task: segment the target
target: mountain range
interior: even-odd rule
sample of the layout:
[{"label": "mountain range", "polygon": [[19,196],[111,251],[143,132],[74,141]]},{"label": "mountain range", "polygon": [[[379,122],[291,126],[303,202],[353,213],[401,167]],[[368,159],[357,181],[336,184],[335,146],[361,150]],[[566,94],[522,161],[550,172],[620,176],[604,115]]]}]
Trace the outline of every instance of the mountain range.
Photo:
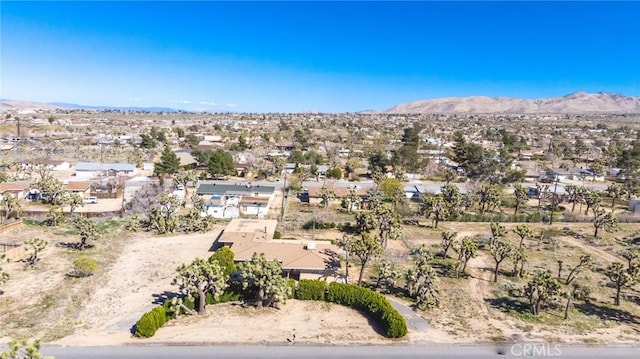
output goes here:
[{"label": "mountain range", "polygon": [[99,106],[81,105],[69,103],[53,102],[55,103],[47,103],[30,101],[14,100],[0,99],[0,109],[34,110],[74,109],[99,110],[131,111],[132,112],[138,111],[155,112],[180,112],[181,110],[165,107],[129,107],[107,106]]},{"label": "mountain range", "polygon": [[620,113],[640,113],[640,97],[634,96],[626,96],[603,92],[595,93],[577,92],[561,97],[556,97],[537,99],[533,100],[503,97],[474,96],[470,97],[454,97],[416,101],[397,105],[383,112],[388,113],[466,113],[471,114],[490,113],[533,114]]},{"label": "mountain range", "polygon": [[[502,97],[475,96],[467,97],[453,97],[415,101],[396,105],[389,109],[382,111],[362,111],[362,113],[450,113],[473,114],[494,114],[498,113],[509,114],[540,114],[617,113],[640,114],[640,97],[600,92],[596,93],[577,92],[561,97],[556,97],[537,99],[525,99]],[[66,103],[46,103],[27,101],[0,99],[0,109],[35,110],[74,109],[130,111],[165,112],[180,112],[181,110],[165,107],[128,107],[106,106],[91,106]]]}]

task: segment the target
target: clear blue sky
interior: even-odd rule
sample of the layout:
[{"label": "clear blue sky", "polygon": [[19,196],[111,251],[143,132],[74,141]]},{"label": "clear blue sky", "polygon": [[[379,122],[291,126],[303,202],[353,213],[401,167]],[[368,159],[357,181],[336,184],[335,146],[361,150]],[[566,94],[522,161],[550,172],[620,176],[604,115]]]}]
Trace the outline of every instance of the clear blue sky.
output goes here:
[{"label": "clear blue sky", "polygon": [[288,112],[309,111],[340,112],[388,108],[398,103],[430,98],[477,95],[534,98],[559,96],[578,91],[640,95],[640,2],[280,2],[276,3],[258,2],[1,2],[1,98],[51,102],[69,102],[87,105],[162,106],[192,110],[258,112]]}]

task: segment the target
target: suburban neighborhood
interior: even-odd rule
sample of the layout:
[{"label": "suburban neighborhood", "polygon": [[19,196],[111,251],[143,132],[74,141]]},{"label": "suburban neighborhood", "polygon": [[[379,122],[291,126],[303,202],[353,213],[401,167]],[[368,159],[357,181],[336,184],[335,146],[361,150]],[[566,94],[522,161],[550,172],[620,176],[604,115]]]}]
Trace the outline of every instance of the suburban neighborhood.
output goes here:
[{"label": "suburban neighborhood", "polygon": [[[352,340],[371,342],[400,336],[406,340],[506,340],[526,324],[530,338],[562,337],[571,342],[599,341],[634,342],[638,321],[636,276],[640,215],[638,177],[639,162],[636,117],[616,114],[582,116],[566,115],[276,114],[157,113],[83,110],[4,110],[0,126],[4,152],[0,184],[3,258],[2,302],[11,309],[1,317],[4,336],[27,335],[65,344],[106,335],[123,342],[174,332],[145,322],[154,312],[163,311],[170,325],[179,325],[185,316],[213,313],[213,308],[237,301],[252,306],[299,310],[287,302],[310,299],[335,301],[339,284],[377,294],[390,310],[407,310],[430,327],[380,325],[389,332]],[[35,312],[19,305],[20,298],[50,296],[61,286],[72,294],[55,294],[56,307],[66,306],[65,311]],[[142,286],[141,294],[123,307],[99,299],[115,295],[121,275]],[[106,304],[122,321],[103,324],[87,312]],[[186,283],[190,271],[204,271],[217,285],[208,289]],[[622,319],[599,325],[605,318],[594,306],[627,313]],[[22,283],[42,274],[56,279],[46,287],[24,287]],[[149,252],[149,266],[130,268],[134,255]],[[31,327],[14,322],[19,310],[27,318],[33,312]],[[267,287],[253,287],[248,279],[264,274]],[[63,328],[54,324],[63,318],[78,318]],[[312,333],[299,329],[298,340],[311,340]],[[150,270],[171,264],[157,279]],[[151,249],[159,239],[170,252]],[[99,289],[92,289],[102,278],[114,278]],[[589,331],[565,331],[588,323]],[[548,293],[529,291],[534,282]],[[494,326],[496,335],[484,331],[485,325]],[[340,340],[326,330],[319,336]],[[465,324],[464,316],[473,316],[472,324]],[[85,303],[68,307],[71,299]],[[616,334],[604,334],[612,324]]]}]

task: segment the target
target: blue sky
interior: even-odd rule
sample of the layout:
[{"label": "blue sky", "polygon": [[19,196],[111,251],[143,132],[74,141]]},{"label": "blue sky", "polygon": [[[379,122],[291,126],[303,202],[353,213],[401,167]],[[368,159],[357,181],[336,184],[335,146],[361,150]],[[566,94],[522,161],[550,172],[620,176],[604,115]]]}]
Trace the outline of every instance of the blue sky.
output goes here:
[{"label": "blue sky", "polygon": [[296,112],[303,111],[346,112],[370,109],[385,109],[402,102],[439,97],[480,95],[531,98],[559,96],[579,91],[640,95],[640,2],[273,2],[13,2],[1,1],[0,5],[1,27],[0,98],[93,105],[135,106],[163,106],[192,110],[256,112]]}]

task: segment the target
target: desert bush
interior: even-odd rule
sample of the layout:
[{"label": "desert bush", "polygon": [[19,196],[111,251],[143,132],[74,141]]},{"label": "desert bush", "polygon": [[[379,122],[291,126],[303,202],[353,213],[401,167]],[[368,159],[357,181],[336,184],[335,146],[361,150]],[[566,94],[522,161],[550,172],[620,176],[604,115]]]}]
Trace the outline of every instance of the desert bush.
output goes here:
[{"label": "desert bush", "polygon": [[353,285],[333,282],[329,286],[326,300],[334,303],[351,307],[369,316],[381,326],[386,336],[390,338],[399,338],[407,335],[407,328],[405,320],[399,312],[395,310],[384,296],[369,289]]},{"label": "desert bush", "polygon": [[432,260],[433,266],[440,269],[444,275],[452,276],[455,275],[455,271],[457,266],[458,266],[458,260],[450,258],[443,259],[438,257]]},{"label": "desert bush", "polygon": [[296,291],[297,282],[293,279],[292,278],[288,278],[288,284],[290,289],[290,293],[291,293],[288,299],[292,299],[294,296],[294,294]]},{"label": "desert bush", "polygon": [[273,235],[273,239],[281,239],[282,237],[282,236],[281,232],[280,232],[276,230]]},{"label": "desert bush", "polygon": [[82,257],[77,259],[73,261],[73,270],[70,274],[70,276],[79,277],[87,277],[92,275],[96,272],[98,268],[98,264],[96,260],[92,258],[86,257]]},{"label": "desert bush", "polygon": [[[332,222],[329,222],[315,221],[315,229],[331,229],[336,228],[336,223]],[[306,230],[310,230],[314,228],[314,220],[309,220],[302,225],[302,229]]]},{"label": "desert bush", "polygon": [[228,302],[239,301],[243,299],[241,294],[235,292],[229,291],[225,291],[224,293],[220,295],[216,300],[211,293],[207,293],[206,296],[206,302],[204,302],[208,305],[224,303]]},{"label": "desert bush", "polygon": [[232,250],[227,246],[223,246],[218,249],[210,256],[208,260],[209,262],[213,261],[217,261],[221,268],[225,276],[230,277],[237,269],[234,260],[234,254]]},{"label": "desert bush", "polygon": [[324,300],[325,296],[326,286],[326,282],[318,280],[313,280],[303,279],[298,282],[297,290],[295,292],[295,298],[301,300]]},{"label": "desert bush", "polygon": [[153,336],[157,330],[161,327],[166,323],[167,319],[166,311],[164,306],[156,306],[150,311],[142,315],[142,316],[138,321],[135,326],[135,336],[139,337],[148,338]]}]

